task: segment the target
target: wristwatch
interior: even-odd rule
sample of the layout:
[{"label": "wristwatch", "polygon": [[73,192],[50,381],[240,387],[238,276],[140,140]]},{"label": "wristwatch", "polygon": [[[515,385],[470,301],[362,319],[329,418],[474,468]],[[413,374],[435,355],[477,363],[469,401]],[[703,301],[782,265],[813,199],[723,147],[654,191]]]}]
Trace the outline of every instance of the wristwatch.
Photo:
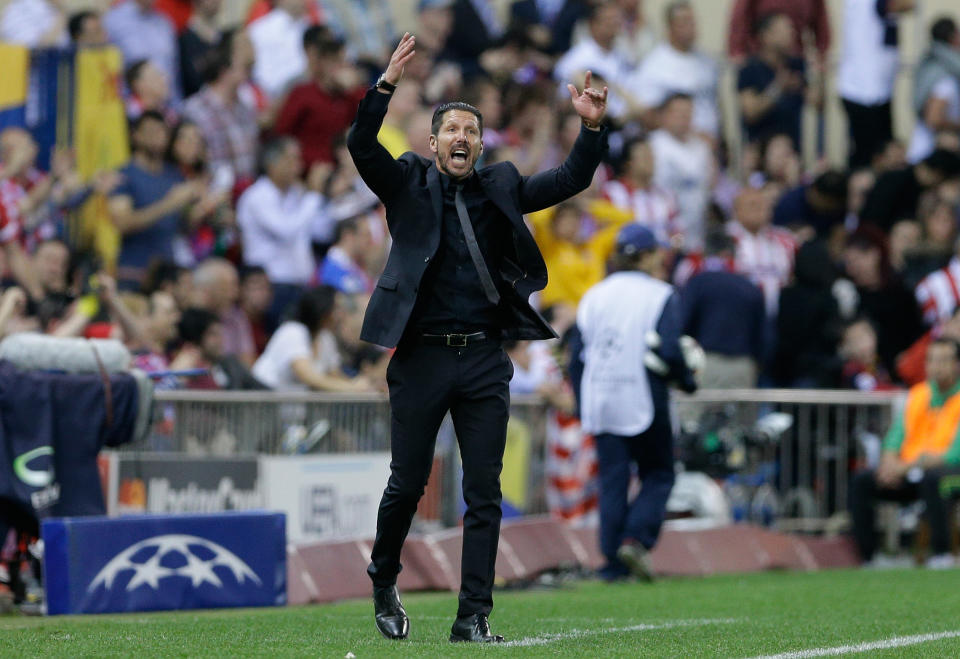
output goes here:
[{"label": "wristwatch", "polygon": [[382,89],[392,94],[396,90],[397,86],[386,81],[385,78],[385,74],[381,74],[375,84],[375,88]]}]

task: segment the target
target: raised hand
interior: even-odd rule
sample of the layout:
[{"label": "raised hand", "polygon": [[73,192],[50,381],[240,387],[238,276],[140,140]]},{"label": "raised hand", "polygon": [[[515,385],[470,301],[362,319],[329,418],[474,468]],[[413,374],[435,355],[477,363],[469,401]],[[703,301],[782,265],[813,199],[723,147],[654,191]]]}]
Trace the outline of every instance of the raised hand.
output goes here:
[{"label": "raised hand", "polygon": [[608,90],[605,86],[602,91],[591,88],[592,74],[590,70],[586,73],[583,93],[579,93],[574,85],[568,83],[567,87],[571,94],[573,107],[582,120],[590,126],[597,127],[605,116]]},{"label": "raised hand", "polygon": [[391,56],[390,61],[384,75],[384,79],[388,84],[397,85],[402,77],[404,69],[404,65],[412,58],[415,53],[415,37],[408,32],[402,37],[396,49]]}]

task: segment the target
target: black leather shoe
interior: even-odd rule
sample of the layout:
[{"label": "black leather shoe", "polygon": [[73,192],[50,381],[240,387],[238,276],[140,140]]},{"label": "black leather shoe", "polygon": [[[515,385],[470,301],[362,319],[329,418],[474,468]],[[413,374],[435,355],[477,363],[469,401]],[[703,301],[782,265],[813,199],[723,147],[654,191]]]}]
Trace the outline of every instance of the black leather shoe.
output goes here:
[{"label": "black leather shoe", "polygon": [[392,640],[407,639],[409,632],[409,619],[401,603],[396,585],[388,587],[374,587],[374,593],[375,619],[378,630],[387,638]]},{"label": "black leather shoe", "polygon": [[452,626],[450,638],[450,642],[494,642],[498,643],[504,641],[504,637],[500,635],[495,635],[491,633],[487,614],[480,613],[471,615],[458,617]]}]

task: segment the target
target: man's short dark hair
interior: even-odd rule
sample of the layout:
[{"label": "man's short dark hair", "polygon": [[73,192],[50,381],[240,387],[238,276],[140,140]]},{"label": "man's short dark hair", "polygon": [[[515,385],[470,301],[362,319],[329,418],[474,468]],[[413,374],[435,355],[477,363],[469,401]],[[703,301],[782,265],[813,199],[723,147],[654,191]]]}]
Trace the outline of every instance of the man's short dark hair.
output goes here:
[{"label": "man's short dark hair", "polygon": [[442,103],[434,112],[431,124],[431,134],[436,136],[443,121],[444,116],[447,112],[456,110],[469,112],[475,115],[477,119],[481,136],[483,132],[483,120],[481,112],[474,106],[461,101]]},{"label": "man's short dark hair", "polygon": [[201,72],[205,83],[212,83],[221,77],[225,71],[229,70],[233,63],[233,48],[235,40],[241,31],[237,27],[224,31],[216,45],[205,54],[198,63],[198,68]]},{"label": "man's short dark hair", "polygon": [[297,141],[293,137],[284,135],[272,139],[263,146],[260,156],[260,168],[262,172],[266,173],[270,165],[283,154],[288,147],[292,144],[297,144]]},{"label": "man's short dark hair", "polygon": [[345,43],[328,28],[321,25],[316,25],[308,28],[304,33],[302,40],[303,50],[314,49],[319,56],[326,56],[338,54],[345,49]]},{"label": "man's short dark hair", "polygon": [[209,328],[216,323],[221,322],[218,316],[209,310],[198,308],[189,308],[184,311],[178,326],[178,331],[181,338],[186,342],[196,345],[200,345]]},{"label": "man's short dark hair", "polygon": [[670,94],[663,100],[658,109],[663,110],[667,109],[672,103],[678,100],[693,102],[693,96],[689,94],[681,92],[676,92]]},{"label": "man's short dark hair", "polygon": [[256,265],[244,265],[239,270],[239,281],[241,285],[246,282],[249,278],[257,276],[267,276],[266,270],[262,266]]},{"label": "man's short dark hair", "polygon": [[704,254],[707,256],[719,256],[725,253],[734,253],[736,248],[734,239],[722,228],[715,228],[708,231],[705,236],[704,245]]},{"label": "man's short dark hair", "polygon": [[754,23],[752,27],[752,34],[754,38],[758,38],[769,30],[772,25],[780,18],[789,18],[787,15],[781,12],[769,12],[760,16]]},{"label": "man's short dark hair", "polygon": [[945,43],[950,43],[955,37],[958,29],[955,21],[950,16],[941,16],[932,24],[930,33],[932,42]]},{"label": "man's short dark hair", "polygon": [[960,175],[960,155],[952,151],[946,149],[938,148],[933,151],[922,163],[939,173],[946,179],[952,179]]},{"label": "man's short dark hair", "polygon": [[361,218],[357,217],[348,217],[337,222],[334,233],[333,242],[335,244],[339,243],[345,233],[355,233],[359,230]]},{"label": "man's short dark hair", "polygon": [[600,14],[603,10],[616,4],[615,0],[601,0],[593,4],[589,8],[587,12],[587,18],[588,22],[594,21]]},{"label": "man's short dark hair", "polygon": [[616,272],[631,272],[639,269],[640,265],[647,254],[656,250],[645,250],[635,251],[629,254],[616,251],[609,257],[608,264],[608,272],[612,274]]},{"label": "man's short dark hair", "polygon": [[813,188],[822,196],[845,204],[848,192],[848,176],[844,173],[837,170],[828,170],[816,177],[812,183]]},{"label": "man's short dark hair", "polygon": [[685,9],[693,9],[690,0],[675,0],[666,6],[664,15],[665,19],[665,23],[668,27],[674,18],[676,13]]},{"label": "man's short dark hair", "polygon": [[146,110],[130,122],[130,133],[136,133],[143,124],[149,121],[158,121],[166,127],[166,121],[163,115],[159,112],[155,110]]},{"label": "man's short dark hair", "polygon": [[84,23],[90,18],[94,18],[98,15],[93,11],[86,10],[77,12],[70,16],[68,23],[68,30],[71,41],[76,42],[84,30]]},{"label": "man's short dark hair", "polygon": [[143,58],[135,61],[127,67],[124,73],[124,81],[128,89],[132,90],[134,84],[139,78],[143,70],[149,63],[149,59]]}]

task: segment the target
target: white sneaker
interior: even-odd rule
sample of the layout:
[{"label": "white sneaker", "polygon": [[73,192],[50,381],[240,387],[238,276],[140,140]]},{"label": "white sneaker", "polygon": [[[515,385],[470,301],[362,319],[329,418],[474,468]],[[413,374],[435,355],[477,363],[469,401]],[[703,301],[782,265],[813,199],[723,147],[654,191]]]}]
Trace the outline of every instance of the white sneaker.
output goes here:
[{"label": "white sneaker", "polygon": [[629,570],[632,576],[648,582],[653,581],[654,577],[653,570],[648,551],[643,546],[638,543],[631,542],[621,545],[617,552],[617,557]]},{"label": "white sneaker", "polygon": [[871,560],[863,563],[862,567],[866,569],[875,570],[884,570],[910,568],[913,564],[912,559],[908,556],[893,556],[885,554],[875,554]]},{"label": "white sneaker", "polygon": [[949,553],[944,553],[931,556],[927,559],[925,565],[928,569],[937,570],[942,570],[957,568],[957,562],[953,555]]}]

